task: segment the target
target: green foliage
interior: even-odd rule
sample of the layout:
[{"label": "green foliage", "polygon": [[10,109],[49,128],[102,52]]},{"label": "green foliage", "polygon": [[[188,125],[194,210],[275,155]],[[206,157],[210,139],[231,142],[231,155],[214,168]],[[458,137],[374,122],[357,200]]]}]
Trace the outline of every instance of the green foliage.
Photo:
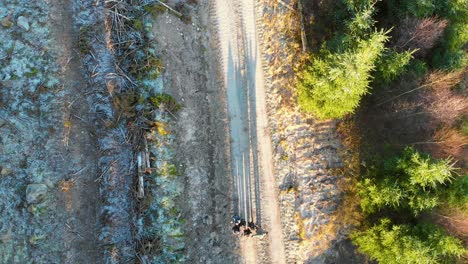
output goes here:
[{"label": "green foliage", "polygon": [[412,59],[414,60],[411,60],[407,68],[409,72],[415,76],[416,77],[421,77],[425,75],[429,70],[428,65],[423,61],[416,59]]},{"label": "green foliage", "polygon": [[86,54],[90,52],[91,51],[91,47],[90,40],[92,32],[91,31],[91,27],[89,26],[84,26],[80,28],[78,39],[78,48],[81,54]]},{"label": "green foliage", "polygon": [[161,107],[174,113],[180,110],[181,106],[173,97],[168,94],[162,93],[156,95],[151,97],[150,100],[153,106],[153,107],[157,108],[161,108]]},{"label": "green foliage", "polygon": [[304,111],[314,112],[319,119],[340,118],[349,113],[354,112],[358,105],[362,96],[367,93],[371,77],[370,73],[374,68],[374,64],[378,57],[384,49],[384,43],[388,40],[387,32],[377,31],[370,35],[368,39],[358,41],[356,49],[349,49],[343,53],[332,53],[327,50],[322,50],[323,55],[312,59],[311,65],[307,66],[301,75],[301,81],[298,86],[299,98],[299,104]]},{"label": "green foliage", "polygon": [[404,5],[408,12],[414,16],[422,18],[430,16],[435,12],[437,7],[436,4],[437,0],[413,0],[411,1],[404,1]]},{"label": "green foliage", "polygon": [[445,31],[445,35],[440,39],[442,40],[440,44],[435,50],[432,59],[433,66],[437,68],[448,69],[459,69],[468,65],[468,56],[465,47],[468,42],[468,1],[464,0],[417,0],[413,1],[405,1],[406,11],[410,14],[422,18],[432,16],[436,16],[449,20],[449,24]]},{"label": "green foliage", "polygon": [[375,74],[377,82],[388,83],[397,78],[400,74],[404,73],[407,69],[407,67],[413,57],[414,51],[398,52],[394,50],[389,50],[384,53],[378,61],[376,65],[376,74]]},{"label": "green foliage", "polygon": [[464,117],[460,122],[459,128],[460,130],[463,134],[463,135],[468,136],[468,117]]},{"label": "green foliage", "polygon": [[134,53],[136,54],[133,57],[133,61],[129,68],[129,73],[133,76],[138,80],[149,79],[154,79],[158,78],[163,68],[163,64],[161,59],[148,49]]},{"label": "green foliage", "polygon": [[23,75],[26,75],[24,76],[29,78],[37,76],[39,72],[40,71],[36,68],[31,68],[33,69],[29,69],[31,70]]},{"label": "green foliage", "polygon": [[172,176],[177,176],[179,174],[177,169],[175,165],[174,164],[170,164],[168,165],[167,166],[167,173]]},{"label": "green foliage", "polygon": [[440,190],[440,194],[443,198],[444,202],[446,202],[449,207],[461,209],[462,211],[467,212],[468,210],[468,175],[464,175],[462,176],[456,177],[452,184],[449,185],[446,189]]},{"label": "green foliage", "polygon": [[136,19],[134,20],[133,21],[133,28],[138,31],[142,31],[144,27],[143,26],[143,21],[140,19]]},{"label": "green foliage", "polygon": [[365,213],[375,212],[375,208],[382,208],[386,206],[394,207],[395,208],[399,206],[404,196],[403,190],[397,185],[391,182],[387,179],[381,182],[377,182],[372,179],[364,179],[362,182],[358,183],[358,193],[361,197],[361,207]]},{"label": "green foliage", "polygon": [[468,20],[464,23],[453,23],[446,29],[445,34],[440,45],[435,49],[434,54],[432,58],[432,63],[436,68],[449,69],[459,69],[464,67],[468,65],[468,54],[464,48],[468,42]]},{"label": "green foliage", "polygon": [[434,208],[440,203],[441,194],[438,190],[453,179],[454,170],[453,165],[449,159],[443,160],[435,160],[426,155],[420,153],[408,146],[401,155],[387,159],[379,166],[369,169],[366,177],[358,185],[359,189],[358,193],[361,198],[361,208],[367,215],[388,207],[395,209],[409,209],[416,215],[422,211]]},{"label": "green foliage", "polygon": [[422,154],[411,148],[407,147],[401,156],[393,160],[390,160],[386,166],[391,166],[396,168],[396,172],[400,172],[409,176],[409,182],[411,185],[415,185],[425,189],[428,188],[436,188],[438,184],[443,184],[449,181],[453,178],[452,174],[454,170],[453,165],[449,159],[443,160],[436,160],[432,159],[427,155]]},{"label": "green foliage", "polygon": [[346,0],[346,2],[348,9],[353,15],[353,19],[347,22],[347,26],[352,36],[358,36],[365,37],[365,33],[367,33],[372,30],[375,23],[373,16],[375,12],[375,8],[374,6],[377,0]]},{"label": "green foliage", "polygon": [[371,79],[371,73],[378,58],[385,49],[384,45],[388,38],[388,32],[376,30],[374,26],[375,22],[373,18],[376,0],[346,0],[346,6],[352,18],[345,22],[346,32],[341,32],[332,40],[328,44],[323,46],[320,53],[312,56],[310,65],[306,66],[299,74],[300,81],[298,85],[298,101],[300,106],[304,111],[313,112],[319,119],[340,118],[355,111],[363,95],[367,93]]},{"label": "green foliage", "polygon": [[359,251],[369,256],[373,260],[377,260],[380,264],[409,263],[453,263],[455,259],[462,255],[464,251],[461,241],[444,233],[443,230],[434,225],[426,224],[419,224],[415,226],[405,225],[392,225],[390,219],[382,219],[379,224],[360,232],[356,232],[351,235],[352,242],[357,246]]},{"label": "green foliage", "polygon": [[[164,13],[166,11],[166,7],[159,3],[152,3],[154,4],[149,4],[144,6],[143,8],[145,12],[150,14],[153,18],[155,18],[160,14]],[[161,2],[165,2],[164,0]]]},{"label": "green foliage", "polygon": [[449,22],[444,34],[436,48],[433,50],[432,55],[429,61],[433,67],[443,69],[453,70],[462,68],[468,65],[468,56],[465,48],[468,40],[468,0],[413,0],[409,1],[393,0],[386,0],[386,17],[381,20],[388,20],[388,22],[398,26],[399,21],[407,17],[414,16],[420,18],[436,17],[447,20]]}]

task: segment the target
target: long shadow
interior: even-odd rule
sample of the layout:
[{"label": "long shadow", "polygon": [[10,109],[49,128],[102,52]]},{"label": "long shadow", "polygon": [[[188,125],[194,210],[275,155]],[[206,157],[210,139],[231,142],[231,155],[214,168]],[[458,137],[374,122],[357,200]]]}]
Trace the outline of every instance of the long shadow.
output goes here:
[{"label": "long shadow", "polygon": [[235,190],[233,194],[234,206],[234,213],[245,219],[249,219],[249,192],[246,191],[249,185],[248,178],[250,169],[249,154],[249,133],[245,126],[248,126],[247,105],[247,97],[244,82],[244,77],[239,62],[235,60],[231,45],[229,48],[227,67],[227,89],[229,116],[229,123],[231,139],[231,154],[232,172],[234,180]]},{"label": "long shadow", "polygon": [[[256,68],[256,55],[251,47],[253,43],[240,43],[245,52],[238,52],[242,57],[235,59],[231,45],[229,46],[227,62],[227,89],[229,116],[229,121],[231,136],[231,152],[232,172],[235,191],[233,193],[234,209],[234,213],[247,220],[256,222],[257,225],[261,225],[260,182],[259,177],[257,139],[256,104],[255,88]],[[253,186],[252,186],[251,163],[251,158],[253,166]],[[255,196],[255,213],[253,210],[253,202]]]},{"label": "long shadow", "polygon": [[261,226],[261,210],[260,191],[260,187],[258,155],[258,148],[257,127],[256,104],[256,68],[257,58],[256,49],[252,47],[252,43],[248,41],[245,47],[246,60],[247,84],[247,92],[249,97],[250,117],[250,145],[252,149],[253,168],[254,180],[255,203],[256,213],[255,211],[256,221],[257,225]]}]

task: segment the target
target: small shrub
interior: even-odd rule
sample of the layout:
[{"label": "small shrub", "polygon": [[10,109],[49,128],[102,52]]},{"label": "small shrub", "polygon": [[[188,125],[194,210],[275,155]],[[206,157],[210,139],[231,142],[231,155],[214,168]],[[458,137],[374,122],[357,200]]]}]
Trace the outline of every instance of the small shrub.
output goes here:
[{"label": "small shrub", "polygon": [[34,68],[30,69],[31,70],[23,75],[28,78],[34,77],[38,75],[39,71],[37,68]]},{"label": "small shrub", "polygon": [[378,61],[376,65],[376,71],[375,75],[378,82],[388,83],[395,79],[407,70],[407,66],[412,58],[414,52],[412,51],[399,52],[391,50],[384,53],[383,55]]},{"label": "small shrub", "polygon": [[409,73],[413,74],[416,78],[418,78],[424,76],[429,70],[428,65],[423,61],[416,59],[412,59],[414,60],[411,60],[407,68],[408,68]]},{"label": "small shrub", "polygon": [[468,212],[468,175],[464,175],[456,177],[452,184],[451,184],[446,188],[441,191],[441,196],[443,197],[443,201],[447,203],[450,208],[456,208],[460,209],[465,212]]},{"label": "small shrub", "polygon": [[133,62],[129,65],[129,73],[133,76],[138,80],[149,79],[154,79],[158,78],[163,68],[163,64],[161,59],[153,54],[147,50],[140,53],[136,52],[133,58]]},{"label": "small shrub", "polygon": [[171,96],[167,94],[162,93],[151,97],[150,100],[153,106],[154,107],[159,109],[161,108],[167,110],[168,110],[173,113],[177,112],[181,109],[181,105]]},{"label": "small shrub", "polygon": [[158,133],[158,134],[162,136],[166,136],[170,134],[169,130],[167,128],[166,123],[158,121],[155,121],[153,125],[153,129],[155,129]]},{"label": "small shrub", "polygon": [[179,173],[175,164],[164,163],[161,167],[160,172],[161,175],[164,176],[178,176],[179,174]]},{"label": "small shrub", "polygon": [[89,26],[84,26],[80,28],[78,40],[78,48],[81,54],[88,54],[91,50],[90,38],[91,36],[91,27]]},{"label": "small shrub", "polygon": [[136,19],[134,20],[133,21],[133,28],[138,31],[142,31],[144,27],[143,28],[143,23],[141,19]]},{"label": "small shrub", "polygon": [[460,69],[466,67],[468,64],[468,54],[465,48],[468,42],[468,29],[467,22],[463,23],[452,23],[445,33],[443,40],[439,46],[435,49],[434,54],[432,58],[432,63],[434,67],[444,69]]},{"label": "small shrub", "polygon": [[[145,5],[143,8],[145,12],[149,14],[154,18],[158,16],[158,15],[163,13],[166,11],[166,7],[159,3],[152,3],[154,4]],[[161,1],[164,2],[166,1]]]}]

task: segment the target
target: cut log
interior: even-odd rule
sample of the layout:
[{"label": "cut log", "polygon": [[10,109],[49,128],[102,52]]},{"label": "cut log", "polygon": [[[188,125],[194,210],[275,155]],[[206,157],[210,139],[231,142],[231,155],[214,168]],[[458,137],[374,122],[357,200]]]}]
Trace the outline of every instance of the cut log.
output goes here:
[{"label": "cut log", "polygon": [[139,152],[137,156],[138,170],[138,188],[137,197],[140,199],[144,198],[144,176],[143,178],[144,172],[143,164],[144,153],[140,152]]}]

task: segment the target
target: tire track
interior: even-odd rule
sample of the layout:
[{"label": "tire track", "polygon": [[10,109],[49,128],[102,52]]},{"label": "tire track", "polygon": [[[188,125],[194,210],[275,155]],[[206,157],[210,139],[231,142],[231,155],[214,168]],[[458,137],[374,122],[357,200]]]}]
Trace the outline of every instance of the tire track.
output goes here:
[{"label": "tire track", "polygon": [[263,85],[263,70],[257,37],[254,0],[235,1],[231,0],[215,0],[215,5],[220,46],[222,56],[224,80],[227,92],[231,141],[231,154],[232,172],[237,191],[233,198],[235,205],[234,213],[247,220],[262,224],[269,233],[268,238],[269,245],[268,249],[259,242],[257,247],[254,239],[241,239],[241,247],[245,262],[250,263],[257,263],[258,253],[253,249],[258,248],[259,253],[268,250],[271,263],[285,263],[285,253],[282,235],[279,205],[272,163],[272,154],[271,142],[268,132],[265,95]]}]

